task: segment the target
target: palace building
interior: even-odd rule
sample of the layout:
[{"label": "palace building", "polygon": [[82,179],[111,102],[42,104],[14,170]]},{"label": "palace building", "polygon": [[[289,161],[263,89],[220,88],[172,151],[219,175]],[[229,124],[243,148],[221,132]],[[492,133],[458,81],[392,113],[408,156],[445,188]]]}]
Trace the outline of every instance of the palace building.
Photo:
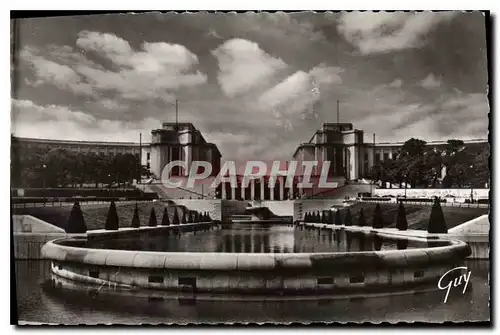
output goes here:
[{"label": "palace building", "polygon": [[[207,142],[199,130],[190,123],[162,123],[162,128],[151,131],[152,137],[151,143],[114,142],[73,141],[12,137],[12,146],[19,149],[40,148],[55,148],[84,153],[92,153],[100,155],[133,154],[140,157],[142,165],[147,166],[152,174],[154,179],[161,183],[162,172],[167,163],[174,161],[183,161],[187,169],[177,166],[170,171],[170,175],[178,178],[187,177],[192,161],[203,161],[211,163],[212,171],[209,178],[213,179],[220,172],[222,155],[216,144]],[[404,142],[364,142],[364,132],[354,128],[352,123],[326,123],[312,135],[309,141],[298,145],[291,160],[299,163],[307,161],[330,162],[328,173],[329,181],[336,181],[340,187],[348,180],[357,180],[365,177],[372,167],[380,161],[396,158]],[[285,200],[299,197],[311,192],[298,188],[299,178],[294,179],[292,187],[287,187],[285,177],[279,176],[274,188],[269,187],[269,177],[251,180],[248,187],[242,187],[242,176],[238,176],[238,188],[232,188],[228,182],[214,190],[206,189],[191,191],[193,196],[207,196],[225,199],[254,200]],[[487,139],[463,140],[466,145],[484,145],[488,143]],[[426,144],[435,148],[447,146],[447,141],[431,141]],[[321,167],[313,167],[313,175],[319,176]]]}]

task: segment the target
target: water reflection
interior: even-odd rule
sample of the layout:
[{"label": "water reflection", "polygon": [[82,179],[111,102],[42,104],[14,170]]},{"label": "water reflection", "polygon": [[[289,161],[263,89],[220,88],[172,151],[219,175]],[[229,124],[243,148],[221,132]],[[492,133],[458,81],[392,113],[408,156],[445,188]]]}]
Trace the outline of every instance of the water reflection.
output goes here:
[{"label": "water reflection", "polygon": [[397,248],[398,250],[402,250],[407,249],[408,245],[408,240],[398,240],[397,243]]},{"label": "water reflection", "polygon": [[150,236],[142,239],[132,238],[118,241],[100,242],[92,242],[88,247],[97,248],[175,252],[211,252],[234,253],[281,253],[300,252],[304,253],[317,252],[346,252],[384,250],[401,250],[409,248],[424,247],[431,243],[435,246],[442,245],[443,242],[423,242],[392,239],[375,235],[367,235],[361,232],[355,232],[344,230],[338,230],[307,228],[302,230],[295,227],[283,225],[270,225],[246,224],[242,223],[224,227],[220,229],[186,233],[152,237]]},{"label": "water reflection", "polygon": [[376,251],[380,251],[382,247],[382,240],[379,235],[375,235],[373,239],[374,250]]},{"label": "water reflection", "polygon": [[98,323],[135,324],[145,323],[228,322],[320,322],[328,321],[347,322],[380,322],[413,321],[436,322],[448,321],[489,320],[489,261],[466,261],[465,265],[472,271],[469,287],[464,295],[459,289],[452,291],[446,304],[443,304],[443,291],[424,292],[410,295],[397,295],[381,297],[371,297],[360,300],[347,299],[298,301],[241,301],[235,300],[223,301],[195,300],[195,304],[188,304],[177,299],[151,300],[146,297],[137,297],[100,294],[91,298],[86,292],[43,286],[45,281],[50,279],[50,263],[46,261],[16,261],[16,289],[18,313],[19,320],[27,320],[36,322],[69,324],[84,323],[94,324]]}]

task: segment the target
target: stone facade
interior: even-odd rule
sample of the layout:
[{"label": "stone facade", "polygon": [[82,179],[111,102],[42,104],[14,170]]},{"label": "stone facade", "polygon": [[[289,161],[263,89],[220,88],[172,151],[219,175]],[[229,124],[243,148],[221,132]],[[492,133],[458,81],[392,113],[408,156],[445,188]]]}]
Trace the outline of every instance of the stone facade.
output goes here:
[{"label": "stone facade", "polygon": [[[298,162],[309,161],[331,161],[330,176],[342,177],[348,180],[355,180],[364,177],[374,165],[384,160],[397,158],[404,143],[405,142],[364,142],[364,130],[355,129],[351,123],[325,123],[311,138],[308,142],[300,144],[297,148],[292,159]],[[487,145],[488,139],[472,139],[462,141],[468,145]],[[428,141],[427,146],[437,149],[442,148],[447,145],[447,141]],[[318,168],[314,172],[319,173]]]}]

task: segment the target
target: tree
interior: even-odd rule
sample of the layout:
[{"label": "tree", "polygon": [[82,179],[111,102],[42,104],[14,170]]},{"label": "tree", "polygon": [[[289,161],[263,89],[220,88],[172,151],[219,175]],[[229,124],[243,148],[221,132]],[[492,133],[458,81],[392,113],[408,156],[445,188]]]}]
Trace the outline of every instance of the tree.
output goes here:
[{"label": "tree", "polygon": [[151,227],[156,227],[157,225],[157,220],[155,210],[153,206],[150,213],[149,222],[148,226]]},{"label": "tree", "polygon": [[75,202],[72,209],[67,223],[67,227],[66,232],[70,234],[77,234],[86,233],[87,229],[82,212],[80,206],[78,202]]},{"label": "tree", "polygon": [[446,146],[445,151],[448,156],[453,155],[460,151],[464,146],[464,142],[461,140],[453,139],[451,139],[447,141],[447,145]]},{"label": "tree", "polygon": [[402,201],[401,201],[398,208],[397,218],[396,227],[399,231],[400,230],[404,231],[408,229],[408,225],[404,206]]},{"label": "tree", "polygon": [[345,219],[345,226],[351,226],[352,224],[352,218],[351,213],[349,208],[348,207],[346,212]]},{"label": "tree", "polygon": [[412,157],[416,156],[423,155],[427,143],[424,141],[419,139],[411,138],[404,143],[401,149],[401,154],[404,156],[410,156]]},{"label": "tree", "polygon": [[383,228],[383,220],[381,212],[380,204],[377,203],[375,209],[373,219],[373,228],[378,229]]},{"label": "tree", "polygon": [[367,225],[366,222],[364,215],[364,212],[362,207],[359,212],[358,221],[358,226],[361,226],[362,227]]},{"label": "tree", "polygon": [[131,226],[134,228],[139,228],[140,226],[140,222],[138,208],[137,202],[136,204],[133,217]]},{"label": "tree", "polygon": [[186,224],[187,222],[187,210],[183,210],[182,219],[181,224]]},{"label": "tree", "polygon": [[428,226],[428,233],[436,233],[438,234],[443,233],[447,233],[448,231],[445,221],[444,215],[441,207],[439,198],[435,197],[433,205],[431,211],[431,213]]},{"label": "tree", "polygon": [[169,226],[170,224],[169,216],[168,211],[166,205],[164,208],[164,211],[161,223],[162,226]]},{"label": "tree", "polygon": [[177,207],[174,207],[174,213],[172,221],[173,226],[174,225],[179,225],[180,221],[179,218],[178,211]]},{"label": "tree", "polygon": [[341,214],[339,209],[337,209],[335,216],[335,224],[338,225],[342,225],[342,221]]},{"label": "tree", "polygon": [[303,220],[305,222],[309,222],[309,214],[307,211],[304,215]]},{"label": "tree", "polygon": [[118,230],[119,228],[119,220],[116,208],[114,201],[111,201],[111,203],[108,212],[107,219],[105,225],[105,229],[108,230]]}]

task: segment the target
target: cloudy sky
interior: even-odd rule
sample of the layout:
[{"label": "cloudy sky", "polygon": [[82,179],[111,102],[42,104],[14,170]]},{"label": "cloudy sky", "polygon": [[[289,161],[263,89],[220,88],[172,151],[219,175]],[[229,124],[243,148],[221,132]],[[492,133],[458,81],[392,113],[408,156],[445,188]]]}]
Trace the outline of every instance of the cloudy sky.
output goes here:
[{"label": "cloudy sky", "polygon": [[379,141],[402,141],[414,137],[430,140],[454,138],[486,138],[488,123],[486,48],[484,16],[479,13],[304,13],[292,14],[161,14],[157,13],[21,19],[17,24],[16,54],[13,59],[12,132],[18,136],[77,140],[138,141],[140,131],[148,141],[151,129],[160,128],[163,121],[175,121],[175,99],[179,99],[179,121],[192,123],[203,132],[206,139],[218,145],[225,159],[289,159],[298,144],[306,141],[323,122],[336,122],[336,99],[340,100],[340,122],[353,122],[356,128],[364,130],[367,142],[375,132]]}]

